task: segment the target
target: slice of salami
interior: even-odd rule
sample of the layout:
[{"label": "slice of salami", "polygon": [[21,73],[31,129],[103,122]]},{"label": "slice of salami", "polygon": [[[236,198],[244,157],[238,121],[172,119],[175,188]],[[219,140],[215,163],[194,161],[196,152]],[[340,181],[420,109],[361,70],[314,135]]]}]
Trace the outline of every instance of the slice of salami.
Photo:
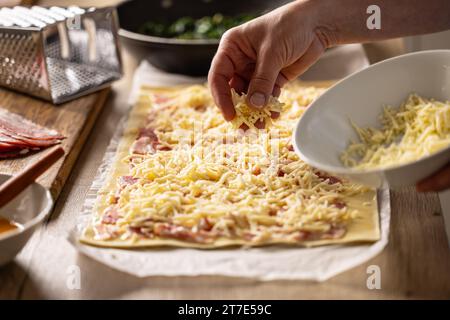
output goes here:
[{"label": "slice of salami", "polygon": [[59,144],[64,137],[56,131],[38,125],[16,114],[0,109],[0,159],[3,159],[19,157],[27,155],[31,152],[37,151],[44,148]]},{"label": "slice of salami", "polygon": [[26,146],[22,147],[17,147],[19,146],[13,145],[8,143],[0,142],[0,152],[13,151],[18,150],[22,150],[20,149],[26,148]]},{"label": "slice of salami", "polygon": [[152,154],[158,151],[168,151],[172,149],[168,146],[162,145],[158,137],[153,128],[149,127],[145,127],[140,129],[138,136],[131,147],[131,152],[138,154],[148,154],[146,153]]},{"label": "slice of salami", "polygon": [[12,137],[7,134],[5,134],[0,128],[0,144],[3,144],[13,146],[17,148],[20,147],[25,148],[30,146],[30,144],[25,141]]},{"label": "slice of salami", "polygon": [[0,128],[1,132],[0,135],[10,137],[11,141],[6,143],[8,143],[18,145],[22,145],[32,147],[48,147],[60,143],[60,139],[43,139],[31,138],[25,137],[19,134],[12,132],[8,130],[1,130]]},{"label": "slice of salami", "polygon": [[32,122],[16,114],[0,109],[0,128],[5,130],[30,139],[46,140],[47,139],[63,139],[64,137],[56,131],[43,127]]},{"label": "slice of salami", "polygon": [[13,158],[19,157],[27,155],[30,151],[29,149],[16,149],[18,150],[4,151],[0,151],[0,159],[4,159]]}]

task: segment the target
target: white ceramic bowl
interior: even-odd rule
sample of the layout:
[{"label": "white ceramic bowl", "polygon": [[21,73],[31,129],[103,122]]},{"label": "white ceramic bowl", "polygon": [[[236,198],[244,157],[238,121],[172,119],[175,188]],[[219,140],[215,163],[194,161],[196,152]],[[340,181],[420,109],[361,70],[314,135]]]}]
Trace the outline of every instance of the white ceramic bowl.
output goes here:
[{"label": "white ceramic bowl", "polygon": [[[39,184],[35,183],[30,186],[4,207],[0,209],[0,216],[18,223],[24,227],[10,232],[0,234],[0,267],[12,260],[21,250],[25,245],[38,225],[41,223],[51,210],[53,205],[53,201],[49,191]],[[9,177],[8,175],[0,174],[0,184],[6,181]]]},{"label": "white ceramic bowl", "polygon": [[382,110],[383,105],[387,104],[397,106],[407,98],[410,93],[417,93],[425,97],[434,98],[441,101],[450,100],[450,50],[434,50],[408,54],[383,61],[373,65],[344,79],[337,83],[311,104],[300,120],[294,132],[294,147],[302,160],[314,167],[342,177],[374,187],[387,186],[393,187],[413,185],[450,162],[450,148],[441,151],[412,163],[383,170],[358,170],[344,167],[339,158],[340,153],[347,147],[350,140],[358,138],[348,119],[352,120],[361,127],[371,126],[379,127],[378,117]]}]

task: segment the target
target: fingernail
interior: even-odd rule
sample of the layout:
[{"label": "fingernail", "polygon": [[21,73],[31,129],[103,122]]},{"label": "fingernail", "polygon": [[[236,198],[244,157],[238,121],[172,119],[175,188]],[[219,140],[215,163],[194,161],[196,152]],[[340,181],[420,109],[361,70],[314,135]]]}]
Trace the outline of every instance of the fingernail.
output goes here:
[{"label": "fingernail", "polygon": [[255,107],[258,108],[263,108],[265,105],[266,100],[265,95],[259,92],[254,92],[256,93],[253,93],[250,99],[251,104]]}]

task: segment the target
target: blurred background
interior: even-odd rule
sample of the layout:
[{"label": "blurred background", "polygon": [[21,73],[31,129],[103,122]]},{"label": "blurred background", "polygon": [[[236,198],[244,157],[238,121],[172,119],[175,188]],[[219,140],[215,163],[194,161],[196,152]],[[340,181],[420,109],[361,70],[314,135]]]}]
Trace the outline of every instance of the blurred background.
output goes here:
[{"label": "blurred background", "polygon": [[[99,6],[112,6],[119,5],[119,19],[122,27],[121,36],[124,49],[124,56],[133,60],[133,64],[137,64],[143,59],[148,59],[157,69],[165,72],[178,73],[204,77],[209,66],[209,61],[217,47],[218,40],[212,38],[221,36],[209,34],[204,38],[198,40],[195,35],[184,33],[176,39],[167,39],[159,25],[153,23],[149,25],[147,22],[168,20],[170,22],[176,21],[175,29],[180,27],[178,18],[184,18],[188,15],[198,15],[193,18],[200,18],[205,15],[212,17],[214,13],[222,13],[231,17],[244,14],[260,14],[289,0],[269,0],[265,1],[251,0],[229,1],[207,0],[140,0],[130,1],[108,0],[43,0],[39,1],[25,0],[21,4],[37,4],[45,6],[63,6],[76,5],[82,7]],[[380,61],[401,54],[414,51],[432,49],[450,49],[450,31],[435,34],[389,40],[359,45],[352,45],[341,48],[329,50],[319,62],[302,77],[307,80],[337,79],[364,67],[368,64]],[[19,0],[0,0],[0,6],[9,6],[19,4]],[[239,19],[247,19],[252,17],[239,16]],[[130,61],[125,61],[125,72]],[[183,21],[182,29],[186,27],[187,21]],[[252,7],[256,12],[248,12]]]}]

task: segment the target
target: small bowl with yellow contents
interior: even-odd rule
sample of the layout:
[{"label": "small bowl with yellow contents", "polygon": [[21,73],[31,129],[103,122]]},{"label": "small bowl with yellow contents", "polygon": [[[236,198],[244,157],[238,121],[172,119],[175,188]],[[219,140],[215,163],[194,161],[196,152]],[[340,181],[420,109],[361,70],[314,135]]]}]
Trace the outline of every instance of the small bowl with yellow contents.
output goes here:
[{"label": "small bowl with yellow contents", "polygon": [[294,132],[294,147],[301,158],[310,165],[324,171],[373,187],[387,186],[391,187],[410,186],[429,176],[450,162],[450,50],[432,50],[403,55],[373,65],[340,81],[312,103],[302,116]]},{"label": "small bowl with yellow contents", "polygon": [[[35,230],[43,221],[50,211],[53,205],[53,201],[49,191],[39,184],[33,183],[6,205],[0,209],[0,267],[13,260],[26,244]],[[0,184],[4,183],[10,176],[2,174],[0,174]]]}]

